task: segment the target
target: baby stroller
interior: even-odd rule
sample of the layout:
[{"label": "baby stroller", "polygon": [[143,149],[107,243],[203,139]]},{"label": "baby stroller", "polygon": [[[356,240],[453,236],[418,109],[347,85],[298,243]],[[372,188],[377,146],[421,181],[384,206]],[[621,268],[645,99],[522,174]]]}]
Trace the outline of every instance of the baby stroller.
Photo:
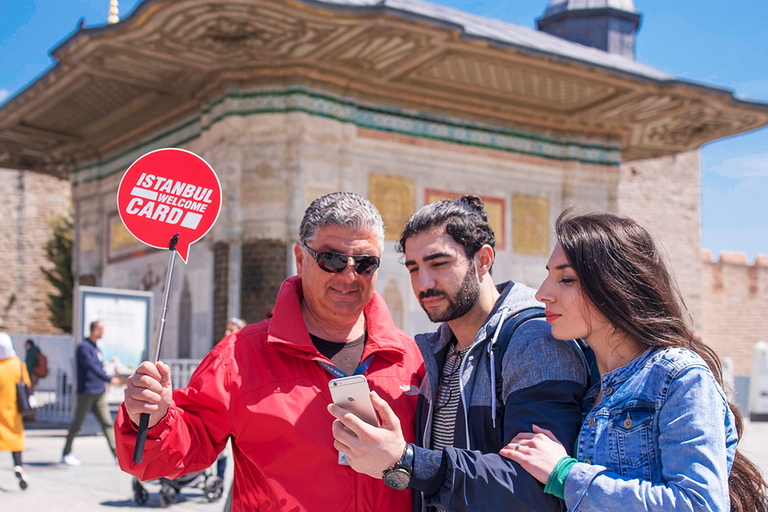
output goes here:
[{"label": "baby stroller", "polygon": [[[202,489],[205,497],[209,502],[217,501],[222,497],[223,491],[223,482],[221,478],[217,476],[211,467],[203,471],[195,472],[174,479],[162,478],[150,482],[160,484],[160,507],[165,508],[177,502],[179,493],[183,487],[196,488]],[[149,493],[142,483],[138,478],[134,477],[133,481],[134,501],[139,505],[145,505],[149,499]]]}]

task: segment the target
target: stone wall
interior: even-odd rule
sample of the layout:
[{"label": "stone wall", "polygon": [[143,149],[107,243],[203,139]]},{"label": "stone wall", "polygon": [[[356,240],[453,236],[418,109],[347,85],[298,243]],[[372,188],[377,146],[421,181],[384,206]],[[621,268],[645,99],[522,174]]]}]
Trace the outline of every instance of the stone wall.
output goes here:
[{"label": "stone wall", "polygon": [[[592,209],[616,210],[619,167],[615,164],[523,154],[492,145],[495,139],[480,129],[462,129],[467,140],[488,136],[484,144],[458,143],[415,134],[377,130],[305,112],[245,113],[214,119],[193,138],[183,130],[157,135],[157,146],[145,145],[76,172],[73,178],[78,215],[78,235],[81,243],[76,252],[78,276],[95,276],[98,286],[155,290],[155,310],[159,308],[165,265],[164,251],[150,250],[121,236],[114,198],[120,178],[132,161],[156,147],[179,146],[199,154],[218,172],[224,199],[218,221],[209,234],[192,247],[188,265],[177,268],[169,302],[172,311],[186,306],[192,311],[191,344],[182,343],[177,338],[189,328],[170,315],[163,352],[171,357],[188,348],[193,357],[202,357],[217,338],[226,314],[257,322],[271,306],[280,281],[295,272],[292,249],[305,208],[316,197],[337,190],[351,191],[370,198],[382,212],[388,232],[376,289],[385,294],[399,325],[411,334],[434,329],[411,292],[409,278],[393,246],[403,224],[416,209],[436,199],[468,193],[479,194],[487,204],[497,236],[497,260],[493,276],[499,282],[510,279],[538,286],[546,274],[545,263],[552,246],[551,226],[564,205],[578,203]],[[423,126],[404,117],[405,127],[415,132]],[[188,294],[183,294],[185,274],[189,274]],[[542,146],[557,148],[560,143],[543,141]]]},{"label": "stone wall", "polygon": [[768,341],[768,259],[767,255],[758,255],[754,263],[749,265],[743,253],[722,252],[717,262],[713,260],[709,251],[701,251],[702,269],[703,306],[702,325],[702,340],[715,350],[720,358],[730,357],[734,364],[734,374],[738,376],[749,376],[751,371],[752,348],[757,341]]},{"label": "stone wall", "polygon": [[[213,230],[192,248],[188,265],[178,265],[169,306],[174,313],[168,320],[164,353],[168,358],[187,351],[194,357],[202,357],[220,337],[226,317],[235,315],[257,322],[269,306],[281,280],[296,271],[291,252],[305,207],[316,197],[335,190],[349,190],[368,197],[382,210],[388,233],[376,287],[387,299],[397,324],[412,334],[434,329],[419,307],[393,245],[405,219],[424,203],[446,196],[473,193],[482,196],[493,215],[498,242],[494,278],[498,282],[511,279],[537,287],[546,275],[544,265],[553,243],[550,230],[559,212],[572,204],[588,210],[614,210],[634,218],[650,229],[665,251],[698,330],[721,357],[733,357],[736,375],[748,375],[751,345],[757,340],[768,338],[765,301],[768,294],[763,259],[751,267],[726,256],[717,263],[700,259],[700,158],[698,150],[659,159],[628,162],[620,166],[564,160],[359,127],[353,124],[299,112],[226,116],[210,124],[203,133],[180,145],[204,157],[217,172],[223,188],[223,209]],[[155,147],[138,148],[114,169],[86,168],[75,180],[88,176],[75,190],[79,234],[76,263],[81,279],[90,276],[101,286],[156,291],[155,309],[159,308],[167,262],[166,254],[115,236],[120,226],[114,199],[119,178],[132,160]],[[181,307],[190,310],[183,324],[177,318]],[[178,340],[187,331],[194,340]]]},{"label": "stone wall", "polygon": [[55,291],[45,278],[39,267],[52,267],[45,255],[45,246],[52,236],[51,220],[57,215],[66,215],[69,211],[71,203],[70,183],[47,175],[27,171],[0,169],[0,237],[2,248],[0,254],[0,330],[12,333],[57,334],[62,332],[51,324],[46,303],[48,294]]},{"label": "stone wall", "polygon": [[[494,281],[498,283],[511,279],[537,288],[546,276],[545,264],[553,245],[552,227],[556,218],[564,207],[575,203],[587,209],[615,210],[619,171],[617,166],[592,164],[531,156],[493,149],[447,143],[424,138],[360,129],[357,134],[348,175],[359,182],[367,178],[368,190],[361,190],[381,211],[389,231],[377,287],[386,297],[388,304],[402,304],[403,311],[393,310],[393,318],[403,317],[401,327],[411,334],[434,330],[436,326],[427,319],[412,292],[409,278],[401,263],[402,257],[394,251],[394,244],[405,220],[418,208],[434,200],[469,193],[479,195],[485,202],[497,239],[496,260],[493,270]],[[410,205],[403,197],[410,197]]]},{"label": "stone wall", "polygon": [[222,242],[216,242],[213,247],[214,258],[213,285],[213,299],[214,303],[213,316],[214,339],[212,342],[212,346],[216,344],[224,334],[228,320],[229,284],[229,258],[230,252],[228,243]]},{"label": "stone wall", "polygon": [[629,162],[621,165],[621,177],[618,189],[618,212],[638,221],[649,230],[665,252],[687,306],[698,329],[702,328],[702,288],[701,283],[702,265],[700,255],[701,240],[700,229],[701,216],[700,209],[700,152],[696,150],[667,157]]},{"label": "stone wall", "polygon": [[[222,213],[212,232],[192,248],[191,264],[180,270],[171,298],[181,307],[182,298],[196,320],[184,327],[169,319],[168,330],[171,339],[190,329],[197,340],[188,348],[194,356],[202,355],[219,336],[217,331],[225,317],[235,314],[233,303],[248,309],[250,304],[236,304],[249,290],[214,288],[213,281],[233,284],[232,276],[213,276],[213,244],[241,245],[261,240],[285,243],[284,273],[272,268],[271,273],[277,280],[295,272],[290,252],[304,208],[315,197],[334,190],[350,190],[372,198],[386,216],[391,233],[398,233],[401,221],[437,194],[477,193],[499,212],[497,235],[500,243],[495,271],[496,280],[516,279],[537,287],[545,275],[544,262],[553,242],[548,229],[561,210],[573,203],[585,209],[608,209],[628,215],[645,224],[663,245],[698,327],[710,337],[702,322],[702,290],[699,224],[699,151],[669,157],[627,163],[619,167],[558,160],[369,129],[301,113],[229,116],[211,124],[201,135],[183,146],[208,159],[221,179],[224,196]],[[120,228],[114,198],[123,167],[79,184],[76,194],[78,229],[75,264],[80,281],[102,286],[156,291],[155,309],[159,308],[167,260],[163,252],[118,240],[114,232]],[[395,312],[401,326],[413,333],[432,328],[410,292],[410,285],[394,251],[394,236],[388,236],[378,288],[401,308]],[[42,182],[60,194],[60,182],[48,177],[4,170],[8,175],[2,186],[43,197]],[[520,219],[531,213],[515,208],[519,198],[541,202],[545,212],[537,219]],[[26,213],[25,225],[32,225],[57,203],[46,199]],[[7,194],[18,198],[3,205],[10,219],[24,209],[23,194]],[[10,277],[21,278],[28,274],[3,273],[4,301],[10,300]],[[236,273],[234,282],[246,284],[248,276],[239,276],[243,266],[229,262],[225,272]],[[3,226],[13,244],[25,244],[17,235],[24,230]],[[515,246],[525,237],[538,240],[533,249]],[[168,343],[169,356],[183,347],[173,340]],[[240,311],[241,316],[260,318],[263,312]],[[85,172],[96,175],[104,171],[94,168]],[[219,292],[229,296],[225,306]],[[189,291],[183,293],[186,278]],[[48,235],[33,238],[47,240]]]}]

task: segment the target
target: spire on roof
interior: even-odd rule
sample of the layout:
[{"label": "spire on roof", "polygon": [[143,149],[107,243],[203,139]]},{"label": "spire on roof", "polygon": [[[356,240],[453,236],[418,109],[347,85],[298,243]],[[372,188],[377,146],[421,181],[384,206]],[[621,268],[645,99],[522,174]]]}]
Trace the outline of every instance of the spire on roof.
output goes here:
[{"label": "spire on roof", "polygon": [[118,0],[110,0],[109,15],[107,20],[109,24],[114,24],[119,22],[118,9]]}]

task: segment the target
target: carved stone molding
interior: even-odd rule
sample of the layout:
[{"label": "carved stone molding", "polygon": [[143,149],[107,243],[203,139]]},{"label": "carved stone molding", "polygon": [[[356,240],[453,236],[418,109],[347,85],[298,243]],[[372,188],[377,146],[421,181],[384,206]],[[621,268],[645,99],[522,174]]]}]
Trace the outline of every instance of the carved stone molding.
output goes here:
[{"label": "carved stone molding", "polygon": [[409,30],[392,27],[371,27],[355,36],[338,47],[324,60],[330,63],[351,68],[359,72],[371,73],[377,76],[383,76],[392,69],[414,57],[432,49],[434,44],[430,36]]},{"label": "carved stone molding", "polygon": [[670,118],[649,124],[645,129],[642,143],[654,146],[683,147],[688,148],[697,146],[707,141],[734,133],[739,133],[756,124],[758,120],[754,115],[724,112],[713,108],[705,107],[699,110],[683,112]]},{"label": "carved stone molding", "polygon": [[701,103],[699,99],[682,97],[678,95],[663,94],[661,95],[647,95],[640,98],[630,99],[630,101],[625,101],[621,104],[605,110],[600,114],[600,118],[606,121],[611,121],[625,123],[639,123],[670,114],[677,110],[695,105]]},{"label": "carved stone molding", "polygon": [[256,62],[288,58],[305,58],[347,29],[334,23],[301,18],[299,11],[292,14],[257,3],[220,5],[215,3],[198,5],[194,8],[177,10],[167,17],[162,26],[143,37],[132,42],[135,46],[155,52],[178,55],[191,61],[206,65],[229,64],[243,62]]},{"label": "carved stone molding", "polygon": [[576,109],[601,100],[610,96],[616,92],[615,88],[607,84],[579,77],[571,76],[551,70],[546,70],[532,66],[469,54],[450,52],[431,62],[413,75],[446,85],[451,84],[468,87],[481,91],[491,91],[513,97],[519,101],[535,102],[548,108],[565,111]]},{"label": "carved stone molding", "polygon": [[118,110],[149,90],[126,82],[98,77],[87,77],[75,84],[55,102],[50,104],[49,108],[43,109],[30,116],[27,122],[32,126],[53,132],[59,132],[67,134],[80,134],[92,124]]}]

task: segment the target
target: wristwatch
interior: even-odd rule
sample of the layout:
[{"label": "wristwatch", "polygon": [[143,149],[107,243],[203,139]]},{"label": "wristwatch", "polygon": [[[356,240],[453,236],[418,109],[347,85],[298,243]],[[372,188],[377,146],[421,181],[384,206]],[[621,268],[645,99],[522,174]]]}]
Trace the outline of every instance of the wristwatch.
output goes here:
[{"label": "wristwatch", "polygon": [[403,454],[400,460],[384,472],[383,478],[386,485],[395,490],[403,490],[407,489],[410,482],[413,470],[414,452],[413,444],[406,444]]}]

